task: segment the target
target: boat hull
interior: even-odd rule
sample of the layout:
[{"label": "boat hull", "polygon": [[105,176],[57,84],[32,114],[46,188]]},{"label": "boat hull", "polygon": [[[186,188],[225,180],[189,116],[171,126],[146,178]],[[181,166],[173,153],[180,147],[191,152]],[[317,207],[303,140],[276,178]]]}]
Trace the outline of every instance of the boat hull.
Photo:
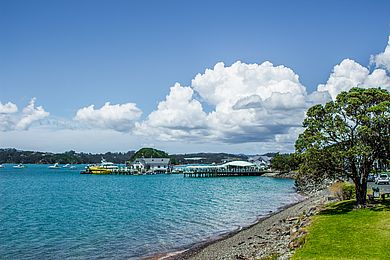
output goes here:
[{"label": "boat hull", "polygon": [[113,172],[111,171],[113,170],[102,167],[98,166],[91,166],[93,167],[89,167],[88,170],[91,174],[110,174]]}]

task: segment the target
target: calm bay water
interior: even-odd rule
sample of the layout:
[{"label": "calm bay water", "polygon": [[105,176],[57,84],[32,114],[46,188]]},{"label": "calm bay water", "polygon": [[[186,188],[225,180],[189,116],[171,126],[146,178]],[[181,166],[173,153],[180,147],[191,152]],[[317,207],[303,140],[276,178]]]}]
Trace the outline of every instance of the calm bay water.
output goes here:
[{"label": "calm bay water", "polygon": [[280,207],[298,201],[301,197],[293,191],[293,180],[277,179],[263,177],[185,178],[181,175],[114,176],[79,175],[82,165],[75,169],[48,169],[48,165],[29,165],[24,169],[13,169],[11,164],[0,170],[0,259],[38,259],[104,258],[128,259],[181,249],[248,225],[256,221],[257,217],[276,210]]}]

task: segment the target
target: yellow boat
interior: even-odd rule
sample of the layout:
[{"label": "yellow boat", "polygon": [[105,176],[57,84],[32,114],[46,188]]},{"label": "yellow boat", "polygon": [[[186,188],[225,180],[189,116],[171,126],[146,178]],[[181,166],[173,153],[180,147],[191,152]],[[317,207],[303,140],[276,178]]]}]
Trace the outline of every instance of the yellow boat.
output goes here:
[{"label": "yellow boat", "polygon": [[86,172],[84,173],[95,174],[111,174],[114,169],[118,169],[118,166],[112,163],[113,162],[108,162],[105,160],[103,158],[100,165],[94,165],[87,167]]},{"label": "yellow boat", "polygon": [[89,170],[91,174],[111,174],[112,170],[107,168],[105,168],[101,166],[92,166],[88,167],[88,169]]}]

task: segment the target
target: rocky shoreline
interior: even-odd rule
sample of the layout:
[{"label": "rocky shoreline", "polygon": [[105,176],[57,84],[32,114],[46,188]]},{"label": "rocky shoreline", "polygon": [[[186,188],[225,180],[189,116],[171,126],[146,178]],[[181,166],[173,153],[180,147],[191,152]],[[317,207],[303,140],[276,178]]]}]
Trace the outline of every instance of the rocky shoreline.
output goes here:
[{"label": "rocky shoreline", "polygon": [[268,172],[262,175],[264,177],[283,178],[294,179],[295,179],[297,175],[297,172],[290,171],[292,172]]},{"label": "rocky shoreline", "polygon": [[266,259],[269,257],[273,259],[288,259],[293,255],[293,250],[301,245],[307,232],[306,227],[311,222],[311,216],[317,213],[328,199],[328,190],[323,190],[311,195],[302,201],[284,208],[280,211],[264,218],[255,224],[234,234],[231,234],[219,240],[210,242],[185,251],[173,256],[163,257],[165,259],[228,259]]}]

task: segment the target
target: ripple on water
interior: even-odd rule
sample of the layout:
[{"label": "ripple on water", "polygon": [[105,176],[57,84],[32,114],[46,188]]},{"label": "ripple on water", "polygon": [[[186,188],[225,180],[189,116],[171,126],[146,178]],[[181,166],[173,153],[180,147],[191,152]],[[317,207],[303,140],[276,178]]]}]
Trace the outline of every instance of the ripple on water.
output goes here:
[{"label": "ripple on water", "polygon": [[100,176],[80,175],[77,171],[61,170],[54,172],[41,165],[31,165],[21,174],[9,167],[2,170],[0,177],[0,195],[2,199],[0,206],[0,241],[5,241],[0,246],[0,258],[22,259],[57,258],[71,259],[90,258],[106,258],[129,259],[161,252],[176,250],[237,229],[253,223],[259,215],[264,215],[285,205],[302,199],[293,191],[293,181],[259,177],[215,178],[206,179],[184,178],[180,175],[132,176]]}]

